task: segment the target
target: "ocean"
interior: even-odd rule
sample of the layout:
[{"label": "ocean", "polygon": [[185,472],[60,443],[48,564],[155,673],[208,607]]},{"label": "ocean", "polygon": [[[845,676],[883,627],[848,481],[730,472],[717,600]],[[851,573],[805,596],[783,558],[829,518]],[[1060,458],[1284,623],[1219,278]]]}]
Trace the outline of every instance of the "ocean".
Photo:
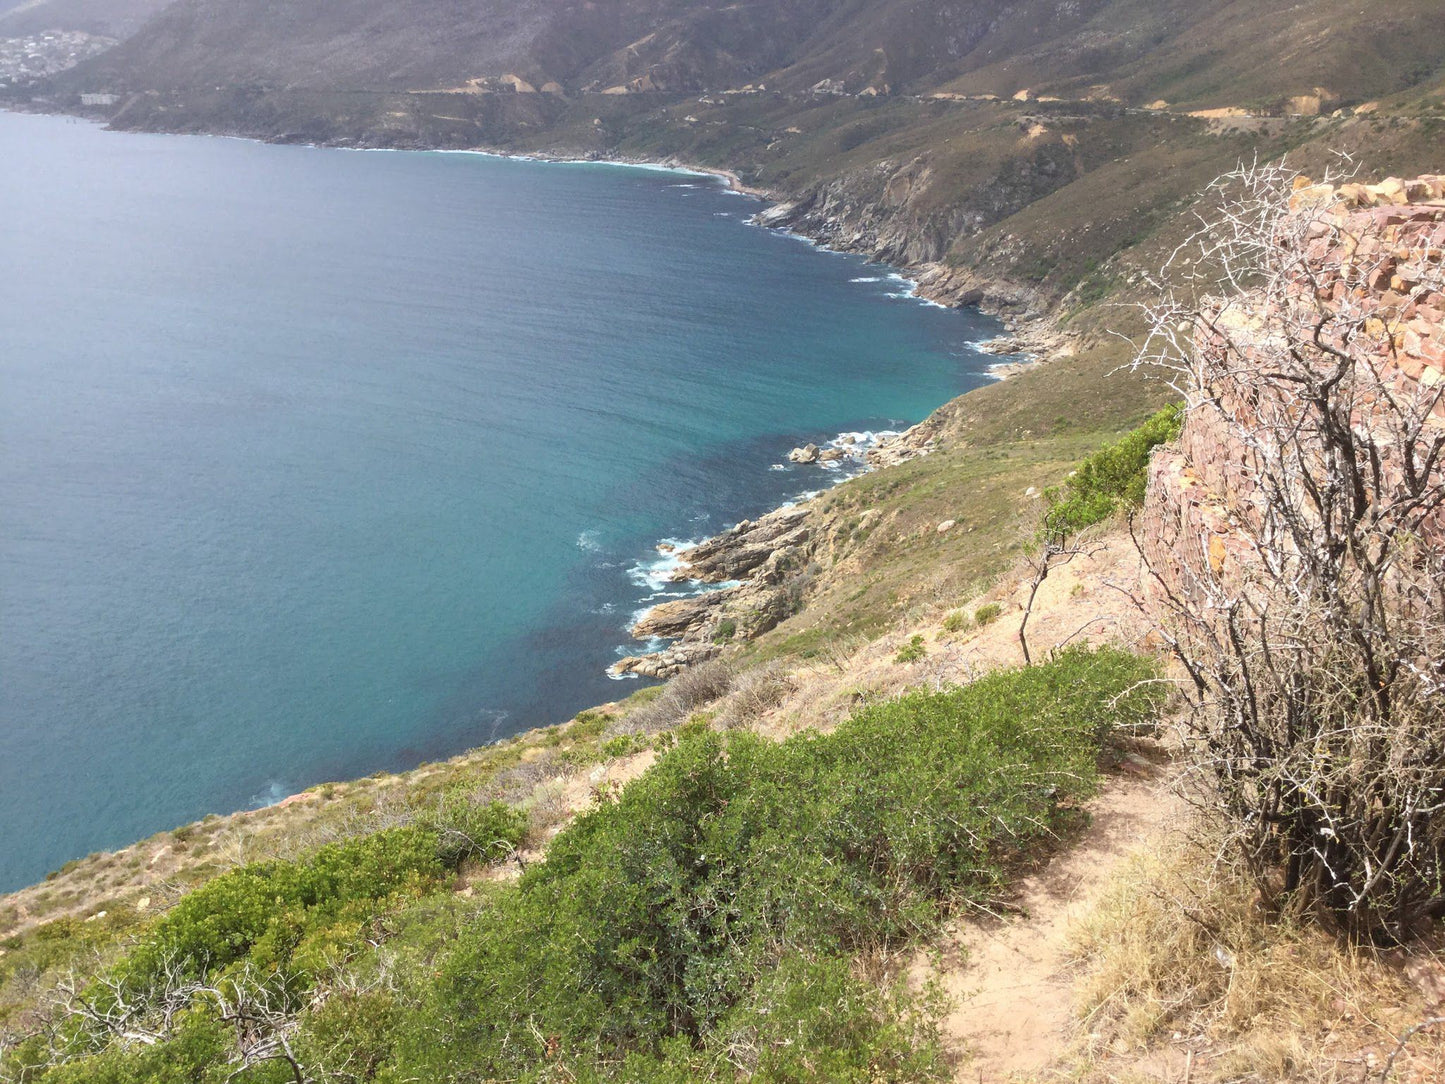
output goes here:
[{"label": "ocean", "polygon": [[75,119],[0,113],[0,787],[0,891],[33,881],[68,860],[204,816],[269,803],[312,784],[435,760],[632,692],[605,667],[638,648],[625,629],[657,591],[657,542],[700,538],[836,479],[824,469],[786,463],[788,448],[845,432],[901,428],[990,378],[974,343],[998,332],[988,317],[922,304],[892,270],[747,224],[761,204],[710,178],[643,167],[538,163],[459,153],[346,151],[213,138],[114,134]]}]

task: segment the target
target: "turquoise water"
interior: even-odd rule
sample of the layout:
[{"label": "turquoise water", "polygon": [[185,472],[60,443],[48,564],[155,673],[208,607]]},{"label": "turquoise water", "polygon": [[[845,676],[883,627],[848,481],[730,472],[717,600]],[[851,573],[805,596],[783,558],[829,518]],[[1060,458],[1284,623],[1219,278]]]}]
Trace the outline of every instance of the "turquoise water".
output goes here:
[{"label": "turquoise water", "polygon": [[322,780],[417,765],[630,692],[603,671],[630,644],[624,629],[648,591],[638,574],[661,537],[699,537],[827,481],[817,467],[774,469],[793,445],[848,430],[902,425],[988,378],[969,343],[994,332],[984,318],[909,301],[886,270],[745,224],[759,205],[698,177],[635,168],[541,164],[445,153],[363,153],[202,138],[115,134],[62,118],[0,114],[0,890],[31,881],[67,860],[205,815],[264,803]]}]

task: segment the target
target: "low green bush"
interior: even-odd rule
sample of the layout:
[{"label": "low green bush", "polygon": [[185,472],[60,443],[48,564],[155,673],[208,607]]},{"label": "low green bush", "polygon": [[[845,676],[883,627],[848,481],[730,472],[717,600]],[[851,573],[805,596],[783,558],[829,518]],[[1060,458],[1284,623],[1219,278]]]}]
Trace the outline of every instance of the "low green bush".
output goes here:
[{"label": "low green bush", "polygon": [[611,739],[602,745],[601,752],[604,757],[611,758],[627,756],[647,748],[650,743],[648,737],[644,735],[627,733],[620,735]]},{"label": "low green bush", "polygon": [[1061,539],[1107,519],[1119,509],[1137,506],[1143,502],[1147,480],[1147,468],[1151,453],[1156,446],[1177,439],[1183,424],[1183,408],[1177,404],[1160,410],[1127,436],[1087,457],[1061,487],[1052,488],[1045,492],[1046,509],[1040,534],[1046,538]]},{"label": "low green bush", "polygon": [[[1158,707],[1149,664],[1123,652],[1074,650],[1040,667],[994,675],[954,691],[913,695],[865,710],[828,735],[805,734],[777,744],[745,732],[723,735],[694,728],[618,799],[574,821],[515,887],[497,895],[419,992],[423,1025],[407,1028],[401,1045],[403,1076],[534,1079],[560,1055],[582,1066],[673,1066],[641,1079],[688,1079],[678,1064],[718,1041],[738,1014],[758,1013],[763,991],[800,958],[835,968],[866,947],[901,943],[932,928],[957,899],[982,900],[997,891],[1012,863],[1058,832],[1095,785],[1098,744],[1116,720],[1135,721]],[[830,1002],[791,990],[812,1027],[824,1028]],[[870,1079],[864,1071],[792,1075],[780,1066],[774,1079]],[[859,1052],[841,1040],[837,1055],[846,1062]],[[864,1027],[856,1042],[869,1048],[878,1035]]]},{"label": "low green bush", "polygon": [[918,661],[926,657],[927,653],[924,637],[920,634],[913,635],[908,644],[901,648],[895,657],[895,663],[904,664]]},{"label": "low green bush", "polygon": [[955,633],[966,630],[970,626],[971,621],[967,613],[962,610],[955,610],[946,615],[942,625],[945,631]]},{"label": "low green bush", "polygon": [[421,893],[439,881],[447,869],[441,855],[447,851],[435,830],[412,824],[325,846],[305,861],[256,863],[220,875],[182,898],[119,963],[116,974],[128,989],[144,990],[153,986],[168,969],[189,977],[212,975],[244,960],[270,971],[296,968],[295,956],[313,957],[305,948],[321,948],[339,926],[355,931],[386,896]]},{"label": "low green bush", "polygon": [[[959,689],[910,695],[863,710],[829,734],[804,733],[782,742],[690,724],[681,726],[650,771],[564,829],[517,883],[483,883],[467,898],[451,892],[450,867],[488,849],[447,849],[444,825],[499,844],[522,826],[512,811],[451,796],[418,823],[327,846],[302,862],[257,864],[232,871],[195,890],[149,929],[108,974],[139,1004],[169,975],[261,975],[283,1000],[291,1046],[312,1078],[355,1084],[412,1080],[621,1081],[678,1084],[698,1079],[902,1084],[948,1078],[936,1031],[936,1006],[905,986],[863,981],[853,964],[862,953],[901,946],[934,930],[951,907],[993,898],[1013,868],[1077,820],[1077,805],[1093,791],[1101,742],[1116,723],[1139,723],[1159,707],[1150,664],[1125,652],[1074,649],[1032,669],[998,673]],[[21,1059],[54,1054],[40,1037],[0,1058],[0,1077],[35,1084],[276,1084],[296,1078],[283,1060],[237,1071],[237,1032],[204,997],[174,1017],[161,1043],[128,1044],[76,1027],[55,1033],[69,1059],[48,1071],[7,1078]]]},{"label": "low green bush", "polygon": [[445,868],[454,869],[467,859],[488,863],[505,858],[517,848],[527,831],[527,815],[501,802],[477,803],[460,794],[447,795],[424,820],[424,824],[436,833],[437,857]]},{"label": "low green bush", "polygon": [[977,608],[974,615],[974,622],[981,627],[990,624],[1002,615],[1002,606],[998,603],[987,603]]}]

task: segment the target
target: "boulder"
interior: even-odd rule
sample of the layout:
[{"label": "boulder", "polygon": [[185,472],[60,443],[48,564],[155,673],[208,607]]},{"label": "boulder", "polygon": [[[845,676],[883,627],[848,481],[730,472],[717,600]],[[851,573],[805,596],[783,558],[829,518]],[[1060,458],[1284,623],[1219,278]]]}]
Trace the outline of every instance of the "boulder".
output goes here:
[{"label": "boulder", "polygon": [[821,452],[816,444],[810,443],[802,447],[796,448],[789,452],[788,457],[790,461],[800,464],[810,464],[818,461]]},{"label": "boulder", "polygon": [[689,643],[676,645],[664,651],[623,658],[609,668],[609,673],[615,676],[633,674],[663,680],[673,677],[687,667],[715,656],[721,649],[709,643]]},{"label": "boulder", "polygon": [[806,507],[794,506],[776,510],[753,521],[745,520],[734,527],[679,554],[681,565],[672,575],[673,580],[694,580],[717,583],[738,579],[760,566],[777,550],[802,545],[810,536],[805,522],[810,512]]}]

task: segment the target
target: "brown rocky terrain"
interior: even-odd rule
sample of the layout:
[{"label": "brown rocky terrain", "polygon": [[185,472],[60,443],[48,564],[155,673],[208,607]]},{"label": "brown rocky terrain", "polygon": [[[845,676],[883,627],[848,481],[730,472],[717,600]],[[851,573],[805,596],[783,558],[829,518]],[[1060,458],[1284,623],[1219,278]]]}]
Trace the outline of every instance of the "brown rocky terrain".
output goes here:
[{"label": "brown rocky terrain", "polygon": [[[662,649],[621,659],[609,669],[616,675],[636,674],[665,680],[688,666],[717,656],[729,643],[753,640],[801,609],[810,574],[805,571],[824,550],[837,557],[843,518],[815,500],[781,507],[754,520],[745,520],[726,531],[677,553],[679,564],[671,580],[709,588],[694,595],[662,603],[648,610],[630,630],[636,640],[660,638],[674,641]],[[929,453],[943,424],[937,415],[897,435],[885,437],[866,449],[864,456],[871,469],[899,465]],[[836,448],[820,453],[815,445],[793,451],[793,461],[805,464],[835,462],[845,454]],[[864,513],[865,528],[878,514]]]}]

